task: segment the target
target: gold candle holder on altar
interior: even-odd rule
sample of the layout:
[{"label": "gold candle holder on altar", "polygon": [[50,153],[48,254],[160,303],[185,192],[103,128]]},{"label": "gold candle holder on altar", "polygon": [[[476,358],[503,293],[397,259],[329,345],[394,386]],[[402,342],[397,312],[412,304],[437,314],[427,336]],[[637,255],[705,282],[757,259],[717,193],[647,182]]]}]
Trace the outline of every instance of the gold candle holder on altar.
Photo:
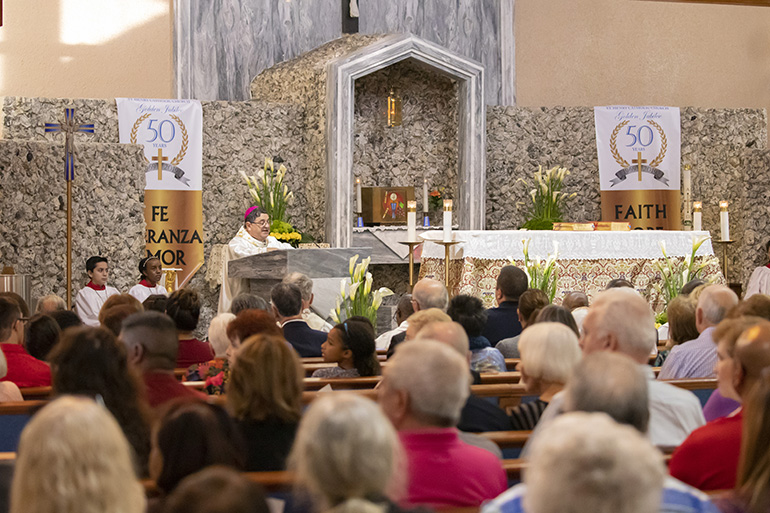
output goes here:
[{"label": "gold candle holder on altar", "polygon": [[439,245],[444,246],[445,252],[445,270],[445,276],[444,283],[450,298],[452,296],[450,283],[449,279],[450,259],[450,252],[451,246],[464,242],[465,241],[431,241]]}]

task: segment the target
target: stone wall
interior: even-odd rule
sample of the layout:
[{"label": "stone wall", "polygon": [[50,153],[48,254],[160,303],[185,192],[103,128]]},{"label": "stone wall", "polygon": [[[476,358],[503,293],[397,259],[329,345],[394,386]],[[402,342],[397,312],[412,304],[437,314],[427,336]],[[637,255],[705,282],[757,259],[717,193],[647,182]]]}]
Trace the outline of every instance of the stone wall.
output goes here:
[{"label": "stone wall", "polygon": [[[66,186],[63,161],[64,143],[0,140],[0,206],[0,259],[4,265],[12,265],[17,273],[31,275],[32,309],[37,298],[50,292],[66,297]],[[85,261],[89,256],[101,254],[109,259],[111,284],[124,292],[138,280],[136,266],[144,246],[143,193],[143,162],[140,146],[80,142],[76,148],[75,179],[73,183],[72,262],[72,285],[73,302],[76,293],[88,280],[85,270]]]},{"label": "stone wall", "polygon": [[[422,195],[423,176],[427,178],[430,187],[447,185],[447,197],[453,198],[457,178],[458,138],[458,97],[457,84],[452,80],[422,67],[418,63],[407,60],[361,78],[355,83],[355,107],[354,174],[365,178],[362,182],[364,186],[413,186],[420,210],[425,201]],[[391,86],[398,87],[402,101],[403,126],[390,128],[386,126],[387,97]]]},{"label": "stone wall", "polygon": [[[579,194],[566,208],[566,221],[593,221],[601,218],[596,141],[592,107],[563,107],[534,109],[506,107],[487,107],[487,229],[515,229],[523,224],[528,206],[529,187],[517,179],[530,180],[539,163],[546,167],[563,164],[571,173],[565,180],[565,192]],[[746,283],[758,257],[757,252],[767,233],[755,212],[766,212],[766,187],[754,187],[752,181],[764,184],[768,173],[766,145],[766,113],[761,110],[737,109],[700,109],[688,107],[681,109],[682,147],[682,162],[692,164],[692,199],[703,202],[703,228],[710,231],[716,240],[719,236],[719,200],[730,201],[731,238],[737,241],[730,249],[730,281]],[[721,249],[715,243],[715,252],[721,256]]]},{"label": "stone wall", "polygon": [[[40,162],[52,173],[62,173],[62,134],[44,134],[44,122],[60,121],[65,106],[76,107],[76,123],[94,122],[95,136],[77,136],[78,160],[78,179],[85,169],[94,169],[96,173],[93,185],[107,191],[100,201],[85,201],[85,205],[98,205],[103,226],[72,236],[80,244],[101,249],[109,259],[114,273],[112,283],[124,292],[136,281],[136,266],[144,248],[143,189],[143,167],[120,166],[120,158],[129,148],[133,157],[143,161],[137,147],[118,144],[118,122],[115,102],[107,100],[70,100],[7,97],[4,102],[4,139],[0,139],[0,152],[8,161],[14,181],[13,191],[24,191],[13,196],[0,195],[3,213],[17,209],[17,201],[27,197],[34,190],[56,198],[64,191],[55,182],[40,179],[35,175],[16,175],[21,162],[6,148],[8,144],[35,141],[59,148],[56,164]],[[205,263],[189,284],[201,292],[203,305],[201,325],[205,325],[216,312],[219,288],[205,280],[212,246],[228,242],[240,225],[243,213],[250,203],[246,187],[238,172],[244,169],[249,175],[262,167],[266,156],[282,156],[289,170],[284,180],[296,194],[290,220],[301,230],[309,226],[308,219],[322,214],[313,208],[299,208],[300,205],[316,205],[306,195],[306,162],[304,138],[304,111],[300,106],[259,102],[203,102],[203,214]],[[45,228],[45,218],[25,217],[21,220],[2,224],[8,228],[33,233]],[[40,287],[33,287],[33,296],[54,292],[63,294],[64,288],[56,289],[46,286],[58,280],[59,270],[44,271]],[[138,189],[125,191],[131,198],[123,207],[124,194],[116,196],[108,191],[126,181],[125,173],[130,173]],[[97,145],[109,159],[104,163],[96,160],[101,155],[81,155],[88,144],[85,140],[106,143]],[[121,239],[132,251],[112,253],[119,247],[110,242],[102,246],[100,241],[112,241],[106,234]],[[122,212],[128,207],[135,208],[131,202],[139,202],[139,214],[125,220]],[[18,265],[6,250],[0,246],[4,263]],[[76,182],[76,196],[83,194],[82,185]],[[36,273],[40,272],[42,259],[36,259]],[[82,260],[80,253],[73,252],[75,261]],[[78,213],[77,203],[72,211]]]}]

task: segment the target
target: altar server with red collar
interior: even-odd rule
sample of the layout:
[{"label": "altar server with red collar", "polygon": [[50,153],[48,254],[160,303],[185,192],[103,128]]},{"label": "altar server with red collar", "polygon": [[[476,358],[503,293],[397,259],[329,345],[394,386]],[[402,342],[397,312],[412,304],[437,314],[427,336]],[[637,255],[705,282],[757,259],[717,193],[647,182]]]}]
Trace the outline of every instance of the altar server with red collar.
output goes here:
[{"label": "altar server with red collar", "polygon": [[161,262],[157,256],[149,256],[140,260],[138,268],[141,276],[141,281],[130,289],[128,293],[134,297],[142,303],[151,295],[167,295],[167,290],[163,286],[159,284],[162,276],[162,267]]},{"label": "altar server with red collar", "polygon": [[86,270],[90,280],[78,293],[75,300],[75,308],[78,315],[84,324],[91,326],[99,326],[98,316],[101,308],[108,297],[119,293],[118,289],[106,285],[109,274],[107,259],[101,256],[92,256],[86,260]]}]

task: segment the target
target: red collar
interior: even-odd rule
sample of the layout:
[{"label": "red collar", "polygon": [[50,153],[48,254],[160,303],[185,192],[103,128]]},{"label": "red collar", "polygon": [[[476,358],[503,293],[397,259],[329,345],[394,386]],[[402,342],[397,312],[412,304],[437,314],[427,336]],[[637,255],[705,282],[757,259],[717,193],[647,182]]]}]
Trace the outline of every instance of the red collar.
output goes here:
[{"label": "red collar", "polygon": [[148,288],[153,288],[158,285],[156,284],[154,285],[149,282],[148,280],[144,279],[143,279],[138,283]]},{"label": "red collar", "polygon": [[88,287],[94,290],[98,291],[102,291],[106,289],[106,286],[103,285],[101,286],[95,284],[91,281],[89,281],[86,285],[86,287]]}]

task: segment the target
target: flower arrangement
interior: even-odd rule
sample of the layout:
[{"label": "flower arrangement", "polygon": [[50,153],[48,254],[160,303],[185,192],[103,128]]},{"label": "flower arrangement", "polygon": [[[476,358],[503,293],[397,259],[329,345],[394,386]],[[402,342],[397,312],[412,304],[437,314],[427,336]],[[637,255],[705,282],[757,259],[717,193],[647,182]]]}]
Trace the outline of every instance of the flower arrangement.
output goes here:
[{"label": "flower arrangement", "polygon": [[289,191],[287,186],[282,183],[287,170],[285,166],[281,163],[276,172],[273,159],[266,157],[264,167],[256,175],[248,176],[241,170],[241,175],[245,180],[254,204],[260,206],[269,216],[271,220],[271,231],[281,233],[279,223],[289,224],[286,218],[286,209],[293,196],[293,192]]},{"label": "flower arrangement", "polygon": [[[548,256],[546,260],[542,260],[536,257],[532,259],[529,254],[529,247],[531,239],[522,239],[524,259],[524,264],[523,269],[528,278],[529,288],[536,288],[542,290],[552,303],[556,294],[558,279],[558,269],[556,265],[556,261],[558,257],[558,242],[553,241],[553,253]],[[515,265],[513,258],[510,258],[510,264]]]},{"label": "flower arrangement", "polygon": [[435,211],[442,210],[443,206],[443,198],[445,191],[445,187],[441,187],[431,191],[428,196],[428,203],[430,211]]},{"label": "flower arrangement", "polygon": [[692,237],[692,251],[681,261],[677,258],[672,258],[667,255],[665,242],[661,240],[659,243],[664,259],[663,263],[656,261],[655,265],[660,272],[662,280],[662,284],[659,282],[655,284],[656,291],[662,295],[666,305],[676,296],[684,285],[696,277],[712,260],[706,259],[699,264],[695,264],[695,256],[698,250],[706,240],[710,240],[711,236],[706,235],[698,237]]},{"label": "flower arrangement", "polygon": [[382,303],[383,298],[394,294],[391,290],[384,287],[372,292],[372,274],[367,270],[372,257],[368,257],[357,263],[359,255],[355,255],[350,259],[349,270],[350,278],[342,279],[340,285],[340,293],[337,299],[335,308],[331,310],[331,318],[336,324],[354,316],[363,316],[369,319],[376,328],[377,322],[377,312]]},{"label": "flower arrangement", "polygon": [[[539,230],[552,229],[554,223],[563,221],[563,214],[562,209],[566,201],[575,197],[576,193],[568,194],[562,191],[563,182],[566,175],[570,174],[566,168],[556,166],[544,171],[541,165],[534,174],[534,188],[529,191],[532,203],[527,214],[528,218],[521,228]],[[527,181],[521,178],[519,180],[528,185]]]},{"label": "flower arrangement", "polygon": [[278,240],[282,242],[288,243],[292,246],[296,248],[298,247],[300,242],[302,242],[303,236],[300,232],[292,231],[290,232],[271,232],[270,235],[274,237]]}]

